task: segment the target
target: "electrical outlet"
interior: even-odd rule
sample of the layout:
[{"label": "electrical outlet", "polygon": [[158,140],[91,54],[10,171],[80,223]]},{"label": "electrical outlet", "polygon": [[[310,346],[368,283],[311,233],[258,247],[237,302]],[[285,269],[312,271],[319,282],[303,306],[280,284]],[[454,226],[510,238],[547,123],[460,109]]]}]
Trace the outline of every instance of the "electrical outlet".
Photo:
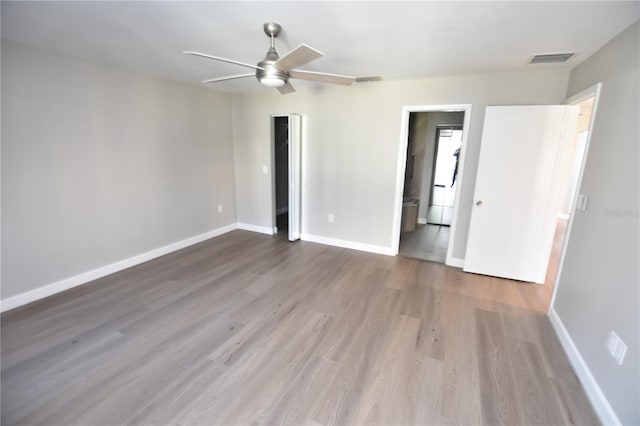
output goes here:
[{"label": "electrical outlet", "polygon": [[606,345],[606,348],[609,354],[613,356],[615,352],[617,343],[619,339],[617,335],[612,331],[609,334]]},{"label": "electrical outlet", "polygon": [[606,345],[606,348],[609,353],[616,361],[620,365],[622,365],[627,350],[627,346],[613,330],[609,334]]},{"label": "electrical outlet", "polygon": [[333,214],[329,214],[328,217],[328,222],[330,223],[334,223],[334,216]]},{"label": "electrical outlet", "polygon": [[613,355],[613,356],[619,365],[622,365],[627,350],[627,346],[622,340],[618,340],[615,351]]},{"label": "electrical outlet", "polygon": [[264,174],[268,174],[268,167],[267,165],[263,165],[262,168],[262,173]]},{"label": "electrical outlet", "polygon": [[218,213],[222,213],[223,211],[223,207],[220,203],[217,207],[217,209]]}]

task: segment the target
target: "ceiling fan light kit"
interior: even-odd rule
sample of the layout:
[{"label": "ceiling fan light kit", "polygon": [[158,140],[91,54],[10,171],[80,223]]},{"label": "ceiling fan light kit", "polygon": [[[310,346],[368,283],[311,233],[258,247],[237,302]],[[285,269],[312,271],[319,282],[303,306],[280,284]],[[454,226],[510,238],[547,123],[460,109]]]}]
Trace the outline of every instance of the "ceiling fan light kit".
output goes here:
[{"label": "ceiling fan light kit", "polygon": [[209,83],[250,77],[254,76],[263,86],[277,88],[283,94],[295,92],[294,88],[288,80],[293,78],[332,84],[349,85],[357,81],[356,77],[325,73],[299,70],[295,69],[325,55],[315,49],[303,44],[289,52],[281,58],[275,48],[275,38],[282,32],[282,27],[276,23],[265,23],[263,27],[265,33],[270,39],[270,47],[264,59],[255,66],[250,64],[193,51],[184,51],[184,53],[255,69],[255,73],[249,74],[241,74],[205,80],[201,83]]}]

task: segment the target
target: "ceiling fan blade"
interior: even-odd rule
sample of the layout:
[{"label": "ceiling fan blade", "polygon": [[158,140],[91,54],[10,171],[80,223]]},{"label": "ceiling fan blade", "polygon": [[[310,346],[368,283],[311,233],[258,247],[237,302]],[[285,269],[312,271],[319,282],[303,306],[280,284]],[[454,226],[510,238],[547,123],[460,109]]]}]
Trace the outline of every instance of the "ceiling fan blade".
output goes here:
[{"label": "ceiling fan blade", "polygon": [[355,80],[356,83],[369,82],[374,82],[381,81],[383,80],[381,76],[377,75],[372,75],[370,76],[366,76],[356,77]]},{"label": "ceiling fan blade", "polygon": [[294,87],[292,86],[290,82],[287,82],[286,84],[277,88],[280,93],[284,95],[285,94],[287,94],[292,93],[296,91]]},{"label": "ceiling fan blade", "polygon": [[294,78],[334,84],[351,85],[355,81],[355,77],[326,73],[307,71],[293,70],[289,72],[291,78]]},{"label": "ceiling fan blade", "polygon": [[275,65],[284,70],[288,71],[303,65],[321,57],[325,55],[324,54],[304,44],[303,44],[298,47],[290,51],[278,60]]},{"label": "ceiling fan blade", "polygon": [[183,53],[202,57],[206,58],[234,64],[254,69],[259,70],[263,70],[263,68],[258,66],[245,63],[224,58],[193,51],[183,51]]},{"label": "ceiling fan blade", "polygon": [[242,78],[251,77],[255,77],[255,73],[249,73],[247,74],[242,74],[234,75],[223,77],[205,80],[201,81],[201,83],[210,83],[229,80]]}]

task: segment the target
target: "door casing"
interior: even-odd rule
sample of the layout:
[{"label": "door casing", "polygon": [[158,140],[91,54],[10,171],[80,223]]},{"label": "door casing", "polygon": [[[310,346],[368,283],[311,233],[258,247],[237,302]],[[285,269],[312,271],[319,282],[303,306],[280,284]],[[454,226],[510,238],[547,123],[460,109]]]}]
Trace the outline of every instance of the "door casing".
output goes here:
[{"label": "door casing", "polygon": [[457,178],[458,188],[455,195],[450,233],[445,264],[452,266],[461,267],[462,263],[453,257],[453,244],[455,240],[461,191],[464,184],[464,174],[469,128],[472,108],[472,104],[450,104],[448,105],[425,105],[403,106],[401,116],[401,126],[398,157],[392,234],[391,251],[393,255],[397,255],[399,251],[400,236],[404,182],[406,167],[409,124],[409,117],[412,112],[464,112],[463,129],[461,153]]},{"label": "door casing", "polygon": [[288,129],[288,215],[289,216],[288,237],[291,242],[300,239],[301,229],[301,200],[302,196],[301,175],[301,165],[302,159],[301,155],[302,139],[302,115],[298,114],[288,114],[286,115],[271,115],[271,122],[272,133],[271,138],[271,191],[272,231],[274,234],[278,232],[276,223],[276,201],[275,138],[275,118],[287,117]]},{"label": "door casing", "polygon": [[602,85],[601,81],[570,97],[566,100],[566,104],[571,105],[576,105],[588,99],[593,97],[594,100],[584,152],[574,192],[572,195],[572,200],[569,219],[561,253],[552,295],[548,309],[549,313],[553,307],[562,274],[563,266],[568,246],[568,242],[570,238],[574,221],[576,204],[582,183],[585,167],[589,153],[591,139],[593,131]]}]

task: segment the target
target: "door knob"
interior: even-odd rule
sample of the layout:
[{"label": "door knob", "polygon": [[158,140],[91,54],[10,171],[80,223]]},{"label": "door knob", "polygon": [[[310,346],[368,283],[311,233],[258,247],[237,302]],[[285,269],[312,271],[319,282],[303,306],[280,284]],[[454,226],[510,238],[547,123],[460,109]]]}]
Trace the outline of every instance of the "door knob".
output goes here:
[{"label": "door knob", "polygon": [[482,200],[479,200],[475,202],[476,207],[477,206],[481,206],[482,204]]}]

